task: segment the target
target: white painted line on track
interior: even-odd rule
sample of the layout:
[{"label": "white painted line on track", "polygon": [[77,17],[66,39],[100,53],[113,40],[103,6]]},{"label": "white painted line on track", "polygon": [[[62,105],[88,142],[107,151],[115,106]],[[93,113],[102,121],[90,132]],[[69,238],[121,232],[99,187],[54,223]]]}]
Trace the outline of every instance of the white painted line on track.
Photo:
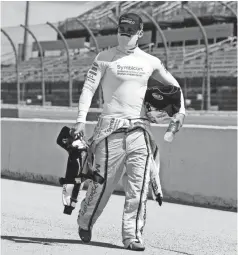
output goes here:
[{"label": "white painted line on track", "polygon": [[[10,121],[15,122],[13,121],[20,122],[28,122],[55,123],[70,123],[74,124],[75,122],[75,120],[60,120],[50,119],[32,118],[1,118],[1,121]],[[185,124],[184,123],[183,128],[201,129],[205,129],[224,130],[238,130],[238,127],[236,126],[224,126],[206,125],[189,124]],[[168,124],[156,124],[152,123],[151,126],[164,127],[168,127]],[[96,121],[88,121],[86,123],[91,124],[95,124],[98,122]]]}]

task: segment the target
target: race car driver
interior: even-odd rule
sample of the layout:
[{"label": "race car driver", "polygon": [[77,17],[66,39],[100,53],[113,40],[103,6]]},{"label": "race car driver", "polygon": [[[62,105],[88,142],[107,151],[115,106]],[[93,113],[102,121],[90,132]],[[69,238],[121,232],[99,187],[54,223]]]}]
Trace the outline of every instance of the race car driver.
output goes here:
[{"label": "race car driver", "polygon": [[[94,182],[90,181],[86,196],[82,202],[78,217],[79,235],[83,242],[90,242],[91,238],[93,225],[101,214],[122,174],[124,165],[126,166],[125,195],[125,201],[122,224],[122,240],[125,248],[138,251],[144,250],[145,248],[142,238],[142,234],[145,222],[146,203],[150,178],[150,168],[153,163],[153,153],[151,137],[149,130],[150,125],[149,121],[143,118],[145,114],[143,102],[147,88],[148,79],[151,77],[165,85],[173,85],[179,87],[179,85],[172,75],[166,70],[159,59],[141,50],[138,46],[138,39],[143,36],[143,25],[142,20],[136,13],[127,13],[120,16],[118,27],[118,46],[99,53],[96,57],[89,71],[79,100],[78,111],[78,115],[73,130],[74,134],[83,134],[87,115],[91,102],[93,96],[100,82],[103,93],[104,101],[103,110],[96,126],[92,140],[91,149],[93,157],[92,163],[99,174],[106,180],[102,185]],[[176,116],[182,126],[185,114],[184,102],[182,95],[180,111]]]}]

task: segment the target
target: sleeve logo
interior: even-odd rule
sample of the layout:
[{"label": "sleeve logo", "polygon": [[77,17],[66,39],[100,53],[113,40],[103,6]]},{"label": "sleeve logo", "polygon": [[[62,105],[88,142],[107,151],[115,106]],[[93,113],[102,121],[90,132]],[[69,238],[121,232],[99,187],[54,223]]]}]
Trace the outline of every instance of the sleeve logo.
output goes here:
[{"label": "sleeve logo", "polygon": [[95,62],[94,61],[92,65],[96,67],[99,67],[99,65]]},{"label": "sleeve logo", "polygon": [[93,65],[91,69],[94,71],[97,72],[98,69],[94,66]]},{"label": "sleeve logo", "polygon": [[91,71],[93,70],[89,70],[89,73],[96,76],[97,74],[98,73]]}]

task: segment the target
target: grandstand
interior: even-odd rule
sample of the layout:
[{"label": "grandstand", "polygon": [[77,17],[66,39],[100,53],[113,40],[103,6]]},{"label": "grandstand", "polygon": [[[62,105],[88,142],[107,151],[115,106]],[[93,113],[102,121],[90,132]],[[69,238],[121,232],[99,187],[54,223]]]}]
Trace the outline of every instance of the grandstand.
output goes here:
[{"label": "grandstand", "polygon": [[[70,50],[70,75],[73,81],[73,104],[77,103],[82,88],[85,75],[96,54],[96,45],[87,30],[76,19],[82,20],[91,30],[95,35],[100,51],[117,45],[117,29],[113,20],[117,20],[119,14],[128,11],[137,11],[144,10],[159,23],[167,41],[168,55],[167,67],[180,83],[190,108],[200,110],[201,104],[202,85],[205,81],[206,72],[204,68],[205,64],[206,52],[203,35],[193,18],[181,8],[181,2],[151,1],[131,1],[111,2],[107,1],[80,15],[76,18],[70,17],[64,21],[59,22],[58,27],[66,39]],[[220,110],[237,110],[237,41],[237,19],[228,7],[218,2],[213,1],[187,2],[188,7],[197,15],[205,30],[208,38],[209,48],[209,64],[211,79],[211,106]],[[39,41],[43,50],[44,79],[46,87],[46,100],[50,105],[69,106],[68,90],[69,86],[69,75],[67,55],[63,44],[59,35],[54,41]],[[26,61],[19,62],[19,79],[21,87],[21,102],[29,104],[41,104],[41,89],[42,77],[41,60],[36,43],[32,42],[32,57]],[[151,20],[143,16],[145,35],[139,43],[140,47],[149,53],[158,57],[166,63],[165,49],[160,35]],[[2,103],[17,104],[16,87],[16,77],[15,66],[4,61],[1,69]],[[236,10],[237,1],[226,2],[231,9]],[[96,93],[91,106],[98,106],[98,93]],[[205,100],[207,92],[205,88],[204,95]],[[18,45],[20,51],[23,45]],[[154,84],[151,80],[149,85]]]}]

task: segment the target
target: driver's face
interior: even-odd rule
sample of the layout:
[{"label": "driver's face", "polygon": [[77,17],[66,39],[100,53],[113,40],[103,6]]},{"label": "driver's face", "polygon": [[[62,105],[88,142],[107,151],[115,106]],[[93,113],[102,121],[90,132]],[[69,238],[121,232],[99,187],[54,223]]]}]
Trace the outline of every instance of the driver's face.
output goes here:
[{"label": "driver's face", "polygon": [[128,24],[122,24],[124,25],[119,25],[118,28],[118,35],[119,33],[122,37],[123,35],[126,36],[130,37],[137,34],[138,34],[139,31],[134,28]]}]

